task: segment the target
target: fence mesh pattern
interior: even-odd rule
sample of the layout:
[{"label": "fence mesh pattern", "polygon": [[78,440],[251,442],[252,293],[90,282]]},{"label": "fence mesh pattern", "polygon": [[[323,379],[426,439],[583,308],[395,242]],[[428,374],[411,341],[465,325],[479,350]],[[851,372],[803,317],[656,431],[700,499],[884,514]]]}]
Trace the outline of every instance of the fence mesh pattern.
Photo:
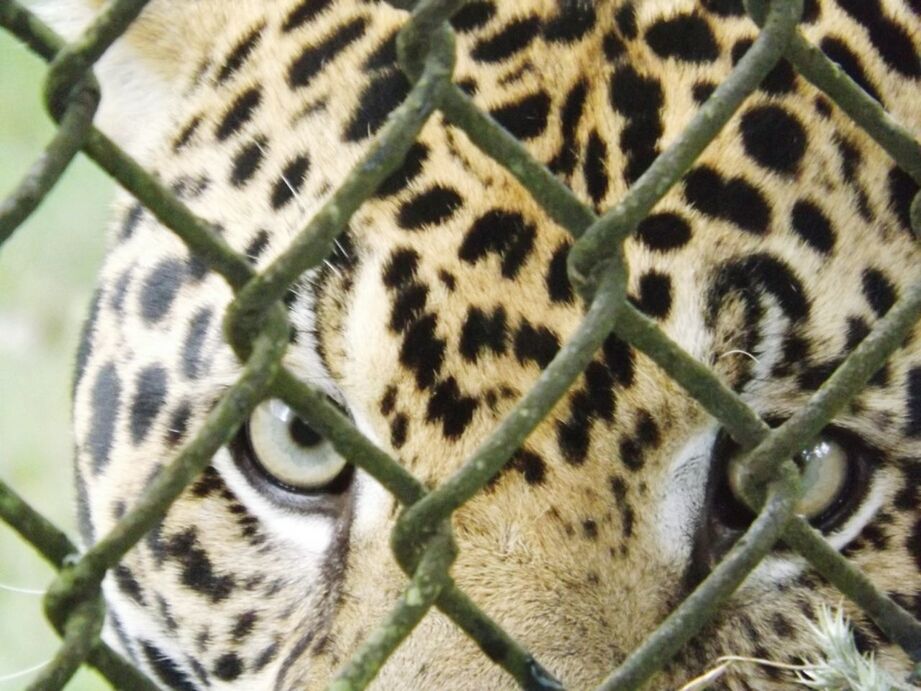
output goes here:
[{"label": "fence mesh pattern", "polygon": [[[284,253],[260,273],[91,123],[101,95],[91,67],[141,12],[147,0],[113,0],[77,40],[66,44],[16,0],[0,0],[0,23],[50,64],[45,92],[47,107],[60,128],[14,193],[0,203],[0,243],[7,239],[50,191],[78,152],[84,152],[169,228],[234,289],[235,299],[225,315],[225,332],[244,369],[197,434],[156,478],[138,504],[83,555],[66,536],[0,481],[0,516],[60,571],[45,597],[45,613],[63,640],[59,649],[31,686],[36,689],[61,689],[82,664],[94,666],[115,688],[153,689],[157,686],[100,639],[105,610],[99,589],[104,576],[165,512],[263,398],[279,397],[326,437],[343,456],[372,475],[405,506],[391,535],[394,555],[410,581],[388,615],[330,684],[336,690],[363,688],[431,607],[439,608],[524,689],[559,689],[563,686],[453,583],[449,570],[457,552],[450,528],[451,514],[487,484],[584,370],[604,339],[612,332],[646,354],[692,395],[748,451],[742,462],[742,490],[760,511],[744,537],[685,601],[600,685],[598,689],[630,689],[640,687],[704,626],[756,565],[781,539],[857,605],[916,662],[915,677],[921,673],[921,625],[826,542],[822,535],[792,511],[799,493],[799,471],[790,458],[810,442],[886,361],[921,317],[921,284],[910,288],[809,401],[780,427],[771,428],[707,368],[687,354],[626,300],[627,269],[621,251],[625,239],[685,172],[782,57],[832,100],[875,140],[913,180],[921,185],[921,146],[869,96],[797,30],[804,0],[747,0],[746,9],[761,29],[758,39],[670,148],[663,152],[614,208],[599,217],[453,84],[454,38],[447,21],[464,0],[390,0],[413,13],[398,37],[400,65],[414,86],[391,116],[368,153]],[[324,396],[300,381],[281,364],[289,333],[282,297],[303,272],[318,264],[359,206],[400,163],[433,112],[441,111],[490,157],[509,169],[553,219],[577,238],[569,256],[569,275],[588,307],[581,325],[536,383],[458,472],[431,491],[362,435]],[[910,206],[914,233],[921,234],[921,193]]]}]

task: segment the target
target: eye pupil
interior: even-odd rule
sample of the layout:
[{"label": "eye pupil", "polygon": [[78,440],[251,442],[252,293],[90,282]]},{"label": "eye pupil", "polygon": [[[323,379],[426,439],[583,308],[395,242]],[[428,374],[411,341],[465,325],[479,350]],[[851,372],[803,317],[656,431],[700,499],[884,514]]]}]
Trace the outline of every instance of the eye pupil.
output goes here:
[{"label": "eye pupil", "polygon": [[320,434],[305,422],[297,417],[293,417],[289,424],[288,429],[289,434],[293,442],[302,448],[310,449],[320,445],[325,440]]}]

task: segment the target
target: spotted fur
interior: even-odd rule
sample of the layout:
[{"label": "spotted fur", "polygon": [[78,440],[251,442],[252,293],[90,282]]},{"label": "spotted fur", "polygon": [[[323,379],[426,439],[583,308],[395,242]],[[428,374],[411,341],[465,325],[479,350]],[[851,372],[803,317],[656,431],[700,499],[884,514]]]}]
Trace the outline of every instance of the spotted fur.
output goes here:
[{"label": "spotted fur", "polygon": [[[361,208],[323,267],[303,277],[286,300],[294,330],[286,364],[341,403],[362,431],[427,484],[435,485],[459,467],[556,355],[585,311],[566,278],[566,255],[572,241],[504,169],[478,151],[461,131],[436,114],[400,166]],[[711,367],[768,421],[781,421],[797,410],[921,274],[921,259],[907,216],[917,185],[832,102],[782,61],[627,243],[630,299],[693,356]],[[625,658],[707,572],[707,525],[726,508],[713,504],[719,425],[648,359],[611,335],[570,391],[491,485],[456,513],[453,523],[461,553],[452,576],[471,597],[571,688],[589,688]],[[356,0],[154,0],[139,22],[106,58],[100,72],[107,90],[102,124],[258,269],[279,255],[360,158],[410,85],[395,64],[395,35],[408,16],[382,3]],[[240,469],[239,450],[225,449],[106,581],[111,633],[130,657],[170,688],[320,688],[387,613],[405,582],[388,549],[396,502],[360,470],[343,493],[292,500]],[[581,198],[600,212],[617,203],[750,47],[758,31],[737,0],[472,0],[451,20],[458,37],[457,83]],[[183,444],[241,369],[220,335],[230,289],[133,199],[121,202],[77,367],[75,421],[82,529],[87,542],[105,534]],[[866,464],[859,501],[827,537],[904,607],[921,616],[921,345],[916,331],[829,430]],[[806,626],[822,603],[837,604],[842,596],[788,552],[776,550],[713,621],[656,679],[654,688],[675,688],[729,653],[795,663],[816,654]],[[802,31],[917,136],[921,134],[917,97],[921,75],[921,5],[915,0],[806,0]],[[436,611],[428,616],[381,671],[375,689],[508,689],[511,681]],[[861,647],[902,678],[909,662],[859,610],[848,605]],[[726,689],[762,689],[791,682],[777,669],[740,666],[721,682]],[[65,31],[84,23],[91,9],[59,1],[48,9]]]}]

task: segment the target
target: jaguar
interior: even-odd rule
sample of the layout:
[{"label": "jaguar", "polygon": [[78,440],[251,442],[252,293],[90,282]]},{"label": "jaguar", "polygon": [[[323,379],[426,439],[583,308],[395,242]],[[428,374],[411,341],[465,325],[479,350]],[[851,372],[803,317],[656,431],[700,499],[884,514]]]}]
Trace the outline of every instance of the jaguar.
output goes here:
[{"label": "jaguar", "polygon": [[[326,261],[298,278],[284,301],[292,331],[283,363],[334,403],[367,438],[431,488],[461,467],[560,351],[585,316],[586,305],[568,278],[567,257],[574,240],[505,168],[485,154],[450,119],[436,111],[398,167],[354,214]],[[921,274],[921,253],[909,219],[918,184],[830,99],[782,59],[678,183],[639,225],[624,245],[628,300],[773,426],[794,415]],[[569,390],[498,475],[451,518],[459,555],[450,572],[457,586],[568,688],[599,684],[699,583],[753,520],[731,472],[739,447],[704,408],[645,355],[611,334]],[[166,689],[297,689],[323,687],[389,612],[407,583],[388,542],[402,507],[393,496],[276,398],[261,402],[236,435],[105,580],[108,638]],[[103,95],[97,123],[259,272],[283,252],[363,157],[412,84],[398,65],[397,36],[409,12],[376,0],[153,0],[97,66]],[[600,214],[617,204],[750,49],[759,31],[740,0],[469,0],[450,19],[457,46],[453,81],[589,208]],[[140,203],[124,192],[115,210],[107,254],[77,357],[74,412],[79,524],[86,545],[107,534],[188,440],[242,370],[220,329],[232,289]],[[795,509],[902,607],[921,617],[921,332],[916,328],[881,370],[806,450],[816,475]],[[813,625],[824,607],[843,607],[859,648],[901,681],[913,663],[871,620],[791,551],[779,546],[758,566],[704,630],[656,675],[653,688],[678,688],[731,655],[795,665],[819,656]],[[806,0],[799,31],[916,137],[921,135],[921,4],[916,0]],[[379,689],[500,689],[515,683],[444,615],[432,609],[384,665],[372,686]],[[726,689],[790,688],[796,677],[772,664],[735,664],[714,685]],[[38,8],[63,35],[73,37],[102,9],[102,0],[57,0]]]}]

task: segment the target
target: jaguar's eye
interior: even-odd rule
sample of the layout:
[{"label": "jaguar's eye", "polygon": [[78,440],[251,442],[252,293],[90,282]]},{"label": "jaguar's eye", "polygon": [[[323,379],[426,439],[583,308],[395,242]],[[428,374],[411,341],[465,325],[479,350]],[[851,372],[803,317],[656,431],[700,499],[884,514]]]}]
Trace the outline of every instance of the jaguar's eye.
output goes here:
[{"label": "jaguar's eye", "polygon": [[250,450],[254,464],[269,480],[288,490],[303,493],[333,491],[351,468],[346,462],[324,438],[296,415],[291,409],[280,400],[270,399],[260,404],[253,412],[248,423],[247,434]]},{"label": "jaguar's eye", "polygon": [[[851,514],[863,495],[867,473],[867,454],[863,446],[849,435],[838,431],[830,431],[821,437],[809,448],[800,453],[794,460],[801,469],[803,480],[803,493],[795,511],[821,530],[830,531],[837,527]],[[733,458],[728,465],[728,485],[737,502],[741,496],[739,466]]]}]

